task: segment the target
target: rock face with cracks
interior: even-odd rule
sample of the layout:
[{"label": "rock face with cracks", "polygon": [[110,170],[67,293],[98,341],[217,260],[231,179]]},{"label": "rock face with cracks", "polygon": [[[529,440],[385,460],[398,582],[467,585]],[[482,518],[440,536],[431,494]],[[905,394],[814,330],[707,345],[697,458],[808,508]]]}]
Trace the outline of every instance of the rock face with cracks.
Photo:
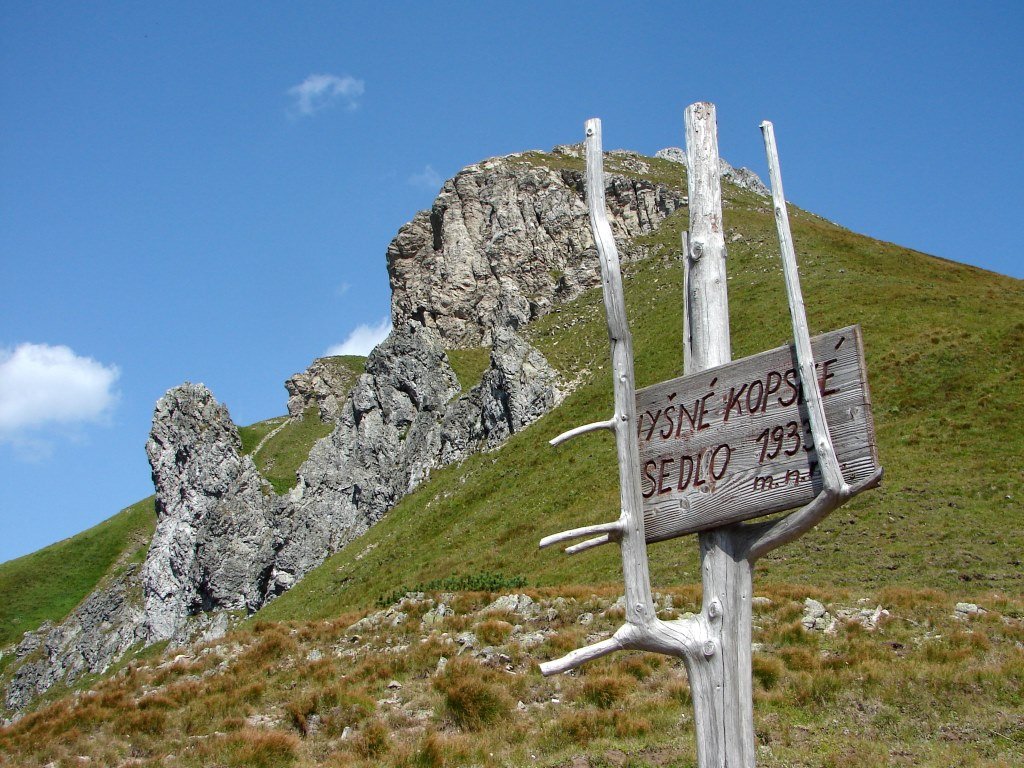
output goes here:
[{"label": "rock face with cracks", "polygon": [[328,357],[315,360],[305,372],[295,374],[284,383],[289,395],[287,406],[289,417],[298,418],[311,408],[316,407],[323,421],[338,422],[345,399],[354,382],[362,372],[362,368],[358,367],[341,357]]},{"label": "rock face with cracks", "polygon": [[[600,273],[586,206],[582,171],[558,169],[529,162],[527,158],[513,155],[469,166],[444,184],[430,211],[423,211],[401,229],[386,253],[392,293],[392,318],[396,326],[409,318],[436,330],[447,348],[490,345],[494,327],[523,324],[550,311],[556,304],[573,299],[598,283]],[[625,260],[637,255],[626,246],[631,238],[651,232],[683,203],[683,194],[669,187],[625,175],[606,176],[606,199],[611,226]]]},{"label": "rock face with cracks", "polygon": [[202,384],[185,384],[169,391],[156,404],[150,437],[146,446],[156,491],[157,527],[142,573],[148,638],[155,641],[172,638],[187,616],[216,608],[256,610],[262,603],[266,592],[267,566],[275,551],[274,511],[267,488],[251,458],[241,455],[241,438],[227,411]]},{"label": "rock face with cracks", "polygon": [[239,455],[240,439],[225,410],[203,386],[187,384],[170,391],[158,404],[148,447],[158,497],[158,527],[142,572],[148,637],[153,640],[174,637],[189,617],[200,611],[231,609],[251,612],[285,590],[332,553],[367,530],[436,468],[465,458],[474,452],[495,447],[548,411],[558,402],[557,376],[541,355],[510,329],[497,330],[489,368],[478,385],[463,394],[436,332],[411,320],[395,330],[368,358],[365,370],[340,404],[333,433],[316,443],[298,473],[296,486],[285,496],[276,497],[258,473],[250,457]]},{"label": "rock face with cracks", "polygon": [[57,683],[70,684],[84,674],[104,672],[117,659],[127,651],[145,640],[144,612],[142,607],[137,565],[131,565],[120,575],[113,578],[94,591],[66,618],[59,625],[45,624],[37,630],[26,634],[16,650],[15,670],[4,694],[4,704],[8,709],[17,711],[32,703],[33,699]]}]

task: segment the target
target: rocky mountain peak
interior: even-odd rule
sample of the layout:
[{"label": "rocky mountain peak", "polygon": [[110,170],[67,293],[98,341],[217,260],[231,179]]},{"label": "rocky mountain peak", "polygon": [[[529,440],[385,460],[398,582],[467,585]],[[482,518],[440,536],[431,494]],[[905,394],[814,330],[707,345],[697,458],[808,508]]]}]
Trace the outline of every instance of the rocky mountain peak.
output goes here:
[{"label": "rocky mountain peak", "polygon": [[[770,191],[755,172],[745,167],[735,168],[726,161],[720,157],[719,161],[721,178],[734,184],[739,187],[746,189],[764,197],[770,197]],[[657,151],[654,157],[686,165],[686,152],[680,147],[669,147]]]},{"label": "rocky mountain peak", "polygon": [[[395,325],[410,319],[436,330],[447,348],[490,346],[495,327],[521,325],[549,312],[557,304],[571,300],[598,283],[599,270],[585,203],[582,164],[577,168],[546,162],[540,153],[525,153],[485,161],[468,167],[444,184],[431,209],[420,213],[400,230],[386,252],[392,295],[392,315]],[[682,191],[632,175],[606,174],[606,195],[613,232],[627,261],[638,254],[627,247],[630,239],[651,232],[684,202]],[[643,160],[635,154],[622,152],[620,166],[639,174]],[[573,147],[561,147],[562,157],[575,157]]]}]

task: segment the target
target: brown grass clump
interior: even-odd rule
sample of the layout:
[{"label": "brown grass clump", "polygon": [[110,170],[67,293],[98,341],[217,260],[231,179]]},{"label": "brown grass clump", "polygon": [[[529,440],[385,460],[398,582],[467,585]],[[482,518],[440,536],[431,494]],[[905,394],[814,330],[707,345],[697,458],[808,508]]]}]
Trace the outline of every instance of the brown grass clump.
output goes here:
[{"label": "brown grass clump", "polygon": [[635,654],[621,657],[618,661],[617,666],[620,671],[633,677],[639,681],[644,681],[662,667],[665,658],[661,655],[649,653]]},{"label": "brown grass clump", "polygon": [[294,727],[304,736],[309,735],[312,715],[318,715],[321,720],[321,726],[330,735],[340,734],[346,726],[353,726],[365,720],[375,709],[374,701],[361,692],[353,690],[343,683],[327,688],[303,692],[286,704],[285,709]]},{"label": "brown grass clump", "polygon": [[583,679],[578,695],[579,699],[602,709],[608,709],[627,696],[635,686],[636,682],[633,677],[621,674],[592,676],[588,675]]},{"label": "brown grass clump", "polygon": [[817,669],[821,666],[819,654],[814,649],[806,647],[794,646],[796,647],[785,647],[779,650],[779,654],[783,662],[788,669],[795,671],[813,671]]},{"label": "brown grass clump", "polygon": [[666,684],[665,689],[669,696],[685,708],[692,707],[692,692],[687,678],[685,676],[672,679]]},{"label": "brown grass clump", "polygon": [[770,690],[776,687],[783,676],[785,672],[785,667],[780,660],[772,656],[757,653],[753,655],[752,663],[753,667],[753,678],[766,690]]},{"label": "brown grass clump", "polygon": [[442,674],[434,680],[433,686],[442,696],[445,712],[458,727],[468,730],[480,730],[508,715],[513,704],[501,683],[501,678],[494,672],[470,660],[459,658],[449,663]]},{"label": "brown grass clump", "polygon": [[167,729],[169,720],[166,712],[152,709],[140,709],[126,712],[119,719],[114,721],[114,730],[119,733],[128,736],[135,734],[161,735]]},{"label": "brown grass clump", "polygon": [[470,738],[460,734],[444,734],[431,730],[425,734],[408,764],[420,768],[449,768],[469,763],[475,752],[473,742]]},{"label": "brown grass clump", "polygon": [[580,710],[566,713],[560,717],[554,730],[551,735],[559,741],[567,741],[583,746],[598,738],[630,738],[647,734],[651,729],[651,723],[647,718],[631,712],[616,710]]},{"label": "brown grass clump", "polygon": [[475,629],[475,633],[480,640],[488,645],[498,645],[504,643],[510,634],[513,628],[512,624],[506,621],[495,619],[488,619],[477,625]]},{"label": "brown grass clump", "polygon": [[239,672],[256,671],[264,670],[273,662],[296,653],[298,646],[296,640],[278,629],[261,629],[259,634],[260,640],[245,651],[236,662],[236,668]]},{"label": "brown grass clump", "polygon": [[391,745],[391,741],[388,728],[379,718],[370,721],[362,728],[353,741],[353,747],[356,753],[365,759],[376,759],[387,753]]},{"label": "brown grass clump", "polygon": [[202,758],[224,763],[231,768],[287,768],[293,764],[298,755],[299,740],[296,736],[281,731],[273,730],[243,729],[243,730],[210,740],[200,750]]}]

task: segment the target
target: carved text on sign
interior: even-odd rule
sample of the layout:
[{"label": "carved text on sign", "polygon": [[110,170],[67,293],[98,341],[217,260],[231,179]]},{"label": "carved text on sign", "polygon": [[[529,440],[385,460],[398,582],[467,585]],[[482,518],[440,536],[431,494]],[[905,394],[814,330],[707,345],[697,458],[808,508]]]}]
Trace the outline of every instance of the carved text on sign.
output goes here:
[{"label": "carved text on sign", "polygon": [[[702,529],[785,510],[809,502],[822,488],[794,350],[788,345],[696,374],[663,382],[637,392],[637,437],[640,455],[647,541],[658,541]],[[853,483],[876,471],[878,463],[859,325],[812,338],[818,387],[823,399],[830,431],[846,482]]]}]

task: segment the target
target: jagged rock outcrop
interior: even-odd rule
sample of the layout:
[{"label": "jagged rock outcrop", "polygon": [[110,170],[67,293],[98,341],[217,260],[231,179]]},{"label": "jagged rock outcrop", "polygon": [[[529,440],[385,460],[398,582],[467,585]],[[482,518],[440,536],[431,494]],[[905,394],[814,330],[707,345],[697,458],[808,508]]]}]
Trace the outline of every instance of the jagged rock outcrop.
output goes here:
[{"label": "jagged rock outcrop", "polygon": [[18,664],[5,693],[5,706],[12,710],[19,710],[56,683],[71,683],[83,674],[103,672],[126,652],[146,640],[138,565],[130,565],[121,573],[92,592],[66,619],[56,626],[47,624],[25,635],[15,652]]},{"label": "jagged rock outcrop", "polygon": [[202,385],[186,384],[169,391],[157,404],[148,448],[157,494],[158,525],[142,574],[147,641],[181,637],[190,616],[202,611],[231,609],[253,611],[285,590],[332,553],[365,531],[438,467],[464,459],[473,452],[495,447],[551,409],[558,401],[557,375],[544,358],[509,327],[496,330],[490,365],[479,384],[463,394],[436,330],[408,320],[371,353],[359,378],[339,406],[334,433],[317,443],[300,469],[294,490],[280,498],[263,482],[250,457],[240,455],[241,442],[227,412]]},{"label": "jagged rock outcrop", "polygon": [[282,512],[280,536],[284,543],[276,557],[270,581],[270,595],[285,590],[328,555],[361,534],[429,476],[433,469],[462,460],[476,451],[495,447],[554,407],[561,398],[556,374],[544,358],[509,327],[496,333],[490,366],[479,384],[463,394],[436,331],[408,320],[371,353],[365,369],[346,400],[335,432],[315,445],[299,472],[298,482]]},{"label": "jagged rock outcrop", "polygon": [[363,369],[342,357],[317,358],[304,372],[295,374],[284,383],[289,396],[287,407],[289,416],[293,418],[301,417],[309,408],[317,407],[322,421],[338,422],[345,398]]},{"label": "jagged rock outcrop", "polygon": [[[719,158],[721,178],[761,196],[770,197],[770,191],[755,172],[745,167],[735,168],[723,159]],[[686,165],[686,151],[677,147],[667,147],[656,152],[655,157]]]},{"label": "jagged rock outcrop", "polygon": [[212,609],[255,609],[263,603],[268,576],[267,567],[276,546],[271,497],[251,457],[241,455],[241,438],[227,411],[202,384],[185,384],[171,390],[157,402],[150,437],[146,445],[156,491],[157,528],[142,571],[147,635],[151,641],[172,638],[188,616]]},{"label": "jagged rock outcrop", "polygon": [[[555,304],[573,299],[598,282],[599,270],[585,203],[582,170],[557,170],[514,155],[471,165],[445,183],[431,210],[422,212],[400,230],[386,252],[392,293],[392,318],[396,326],[410,318],[436,330],[447,347],[488,346],[501,313],[522,324],[548,312]],[[609,175],[605,182],[610,223],[625,260],[636,254],[627,247],[629,239],[652,231],[684,202],[681,191],[627,175]]]}]

